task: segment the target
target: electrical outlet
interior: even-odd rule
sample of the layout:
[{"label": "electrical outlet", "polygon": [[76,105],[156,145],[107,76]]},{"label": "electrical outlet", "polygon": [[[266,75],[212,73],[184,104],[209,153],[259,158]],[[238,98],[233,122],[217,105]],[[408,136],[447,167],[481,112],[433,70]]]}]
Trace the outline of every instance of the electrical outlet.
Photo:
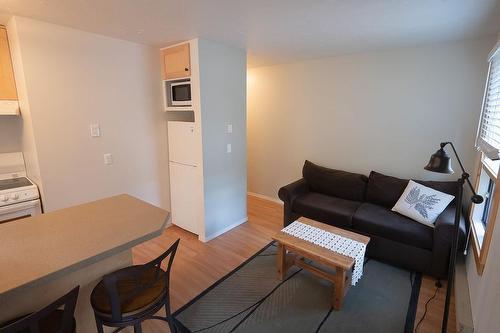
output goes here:
[{"label": "electrical outlet", "polygon": [[109,165],[113,164],[113,157],[111,153],[108,153],[104,154],[104,163],[105,165]]},{"label": "electrical outlet", "polygon": [[90,133],[91,137],[100,137],[101,135],[100,125],[97,123],[92,123],[94,124],[90,124]]}]

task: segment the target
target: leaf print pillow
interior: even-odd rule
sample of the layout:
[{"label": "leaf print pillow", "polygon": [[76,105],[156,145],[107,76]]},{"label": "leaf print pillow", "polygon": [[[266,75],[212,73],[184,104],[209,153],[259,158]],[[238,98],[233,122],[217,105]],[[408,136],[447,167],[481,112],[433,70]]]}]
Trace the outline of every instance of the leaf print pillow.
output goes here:
[{"label": "leaf print pillow", "polygon": [[403,193],[395,205],[392,210],[423,224],[433,227],[437,218],[445,209],[454,198],[454,196],[432,189],[410,180]]}]

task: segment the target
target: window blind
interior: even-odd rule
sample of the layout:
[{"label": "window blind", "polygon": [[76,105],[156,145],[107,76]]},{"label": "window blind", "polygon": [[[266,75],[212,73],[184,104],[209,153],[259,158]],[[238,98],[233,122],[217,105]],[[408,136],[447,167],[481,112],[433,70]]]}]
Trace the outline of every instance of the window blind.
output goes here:
[{"label": "window blind", "polygon": [[489,158],[493,160],[500,160],[500,49],[498,45],[490,55],[489,62],[489,68],[482,108],[481,116],[479,124],[476,142],[477,149],[481,151]]}]

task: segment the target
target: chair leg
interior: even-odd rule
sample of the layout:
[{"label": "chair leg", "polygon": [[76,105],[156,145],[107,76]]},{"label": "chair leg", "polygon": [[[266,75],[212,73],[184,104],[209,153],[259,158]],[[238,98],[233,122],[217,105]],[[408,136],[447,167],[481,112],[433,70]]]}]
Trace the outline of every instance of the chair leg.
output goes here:
[{"label": "chair leg", "polygon": [[170,310],[170,306],[168,300],[165,304],[166,319],[170,329],[171,333],[177,333],[177,329],[176,329],[173,317]]},{"label": "chair leg", "polygon": [[104,333],[103,325],[101,320],[97,317],[97,316],[96,314],[95,318],[97,330],[98,333]]},{"label": "chair leg", "polygon": [[142,333],[142,327],[140,322],[136,324],[134,324],[134,333]]}]

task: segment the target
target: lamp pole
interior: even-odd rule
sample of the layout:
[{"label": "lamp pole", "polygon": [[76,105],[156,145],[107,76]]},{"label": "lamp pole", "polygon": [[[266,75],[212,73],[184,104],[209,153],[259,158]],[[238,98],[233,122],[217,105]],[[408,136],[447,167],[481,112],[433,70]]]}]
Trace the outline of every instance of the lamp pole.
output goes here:
[{"label": "lamp pole", "polygon": [[462,209],[463,187],[466,182],[474,195],[470,199],[472,203],[479,204],[483,202],[483,197],[476,193],[469,179],[469,175],[465,170],[462,163],[452,142],[442,142],[438,151],[432,155],[428,165],[424,168],[427,170],[442,173],[454,173],[450,166],[450,159],[444,150],[446,145],[450,145],[462,171],[461,177],[457,180],[458,186],[458,192],[456,196],[456,207],[452,243],[449,263],[447,288],[441,333],[446,333],[448,321],[451,296],[453,288],[453,283],[455,271],[455,266],[458,247],[459,232],[460,226],[460,221]]},{"label": "lamp pole", "polygon": [[449,314],[449,310],[453,283],[455,271],[455,266],[457,253],[459,233],[460,221],[462,207],[463,186],[466,179],[468,179],[468,173],[463,173],[461,178],[458,179],[458,185],[459,183],[458,192],[456,198],[457,201],[456,204],[457,207],[455,212],[454,231],[450,256],[448,272],[448,277],[446,297],[442,325],[442,333],[446,333]]}]

